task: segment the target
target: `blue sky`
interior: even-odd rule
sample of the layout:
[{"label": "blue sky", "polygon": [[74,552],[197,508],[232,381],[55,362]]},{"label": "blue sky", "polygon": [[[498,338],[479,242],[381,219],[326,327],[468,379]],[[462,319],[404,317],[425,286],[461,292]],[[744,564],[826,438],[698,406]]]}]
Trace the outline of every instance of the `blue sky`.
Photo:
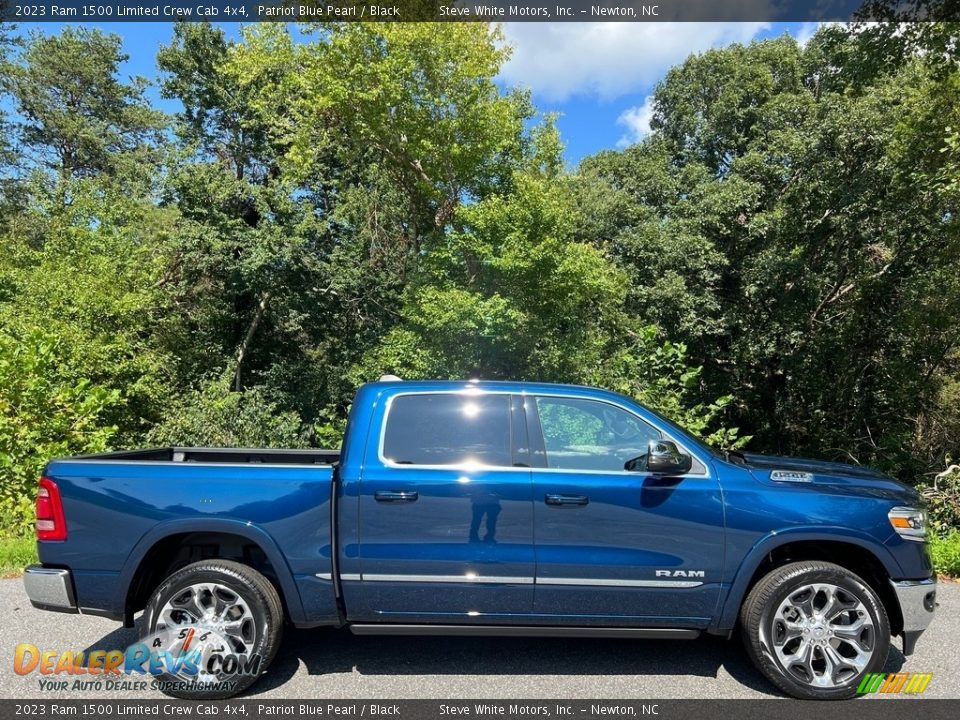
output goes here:
[{"label": "blue sky", "polygon": [[[531,89],[538,109],[562,114],[558,124],[567,147],[567,163],[575,165],[581,158],[607,148],[621,147],[642,137],[648,126],[650,93],[671,66],[683,61],[691,52],[789,33],[804,42],[816,28],[810,24],[784,23],[512,23],[503,27],[514,54],[501,73],[500,81],[504,86],[517,85]],[[151,22],[105,23],[100,29],[120,35],[129,58],[124,73],[156,79],[155,58],[160,45],[168,42],[172,34],[172,24]],[[21,31],[59,32],[59,24],[21,24]],[[155,88],[150,94],[166,111],[175,112],[178,104],[161,101]],[[232,38],[239,35],[240,25],[233,22],[220,24]]]}]

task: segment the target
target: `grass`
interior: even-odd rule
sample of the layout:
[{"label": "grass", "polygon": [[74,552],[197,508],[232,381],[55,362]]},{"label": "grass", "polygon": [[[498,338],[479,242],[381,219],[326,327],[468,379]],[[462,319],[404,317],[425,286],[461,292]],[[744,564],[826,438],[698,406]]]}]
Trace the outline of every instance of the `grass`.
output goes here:
[{"label": "grass", "polygon": [[960,577],[960,530],[952,530],[945,536],[934,535],[931,539],[931,553],[934,567],[938,574],[955,578]]},{"label": "grass", "polygon": [[0,536],[0,577],[10,577],[20,575],[24,567],[32,563],[37,562],[36,545],[35,539],[31,537],[14,537]]}]

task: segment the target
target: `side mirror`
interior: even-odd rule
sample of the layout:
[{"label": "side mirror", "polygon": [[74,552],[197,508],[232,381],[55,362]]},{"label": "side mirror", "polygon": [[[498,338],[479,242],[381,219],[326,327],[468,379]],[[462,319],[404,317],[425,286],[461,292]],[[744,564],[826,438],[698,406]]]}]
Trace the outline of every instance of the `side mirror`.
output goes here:
[{"label": "side mirror", "polygon": [[668,440],[650,440],[647,454],[627,461],[624,466],[627,471],[646,471],[658,475],[675,476],[687,474],[692,469],[692,456],[681,453],[676,444]]}]

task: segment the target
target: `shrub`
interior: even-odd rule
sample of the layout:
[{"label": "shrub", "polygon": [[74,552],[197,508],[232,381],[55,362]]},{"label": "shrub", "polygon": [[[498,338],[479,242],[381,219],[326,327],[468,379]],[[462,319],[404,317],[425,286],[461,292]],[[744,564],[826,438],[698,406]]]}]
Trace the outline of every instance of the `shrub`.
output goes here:
[{"label": "shrub", "polygon": [[931,540],[931,553],[935,570],[940,574],[955,577],[960,577],[960,531],[952,530],[944,536],[934,534]]},{"label": "shrub", "polygon": [[927,504],[930,516],[931,529],[934,533],[941,534],[954,529],[960,529],[960,465],[951,464],[951,458],[947,457],[947,470],[936,475],[932,485],[921,488],[921,493]]},{"label": "shrub", "polygon": [[166,419],[148,433],[148,442],[156,445],[224,447],[307,447],[308,443],[299,415],[292,411],[284,411],[270,399],[262,387],[249,387],[238,393],[230,389],[231,372],[226,372],[220,377],[208,382],[200,389],[192,392],[170,409]]},{"label": "shrub", "polygon": [[58,340],[38,330],[21,339],[0,331],[0,531],[0,535],[24,535],[32,529],[34,492],[38,478],[45,464],[54,457],[104,451],[116,429],[102,420],[108,410],[120,402],[119,393],[102,388],[71,372],[70,365],[61,355],[62,347]]}]

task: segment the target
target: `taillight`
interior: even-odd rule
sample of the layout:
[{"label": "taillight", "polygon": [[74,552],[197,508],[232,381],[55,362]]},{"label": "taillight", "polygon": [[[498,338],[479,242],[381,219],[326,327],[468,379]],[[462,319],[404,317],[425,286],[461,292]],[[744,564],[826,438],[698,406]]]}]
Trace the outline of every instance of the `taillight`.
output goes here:
[{"label": "taillight", "polygon": [[67,529],[59,489],[54,481],[43,476],[39,482],[39,487],[35,506],[36,512],[36,536],[38,540],[46,540],[61,541],[67,539]]}]

